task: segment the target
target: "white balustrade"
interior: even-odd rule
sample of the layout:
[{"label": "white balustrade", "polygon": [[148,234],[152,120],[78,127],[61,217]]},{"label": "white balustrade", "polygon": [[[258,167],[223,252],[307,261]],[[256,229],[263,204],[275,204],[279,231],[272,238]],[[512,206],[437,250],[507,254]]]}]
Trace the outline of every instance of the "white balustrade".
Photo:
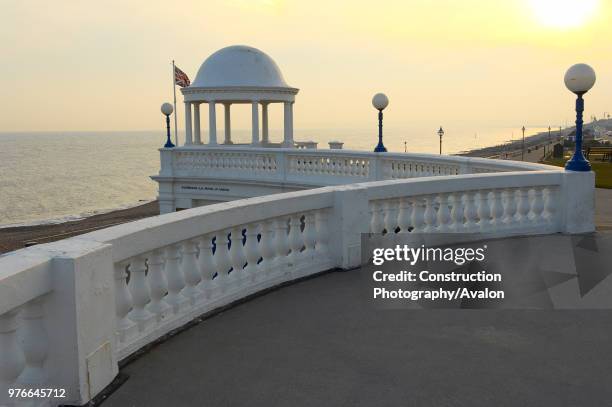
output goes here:
[{"label": "white balustrade", "polygon": [[558,190],[558,186],[538,186],[532,187],[483,189],[460,192],[419,195],[399,199],[399,213],[397,213],[397,200],[392,198],[370,202],[370,231],[376,234],[391,227],[396,218],[400,233],[420,232],[425,233],[461,232],[466,233],[497,233],[504,230],[511,232],[529,230],[536,233],[542,225],[549,225],[555,222],[554,196]]},{"label": "white balustrade", "polygon": [[213,171],[213,172],[220,171],[246,171],[260,173],[272,173],[278,170],[275,156],[272,154],[254,154],[235,152],[209,151],[189,151],[179,152],[177,149],[177,154],[174,160],[174,170],[185,173],[190,174]]},{"label": "white balustrade", "polygon": [[[423,162],[423,157],[413,163],[396,163],[397,157],[375,158],[367,154],[326,155],[316,150],[284,153],[255,151],[257,156],[239,149],[234,152],[210,151],[204,161],[194,149],[182,151],[184,161],[215,171],[233,171],[270,172],[272,179],[280,173],[338,177],[334,181],[347,177],[366,180],[387,168],[393,178],[410,177],[415,179],[366,182],[353,186],[338,186],[272,195],[201,207],[115,226],[59,242],[24,250],[26,259],[43,254],[47,262],[62,252],[60,260],[53,263],[56,270],[41,260],[44,268],[33,270],[23,267],[24,276],[37,279],[27,286],[30,292],[19,297],[0,295],[0,382],[1,390],[14,383],[65,385],[71,387],[74,394],[83,394],[81,377],[87,377],[87,372],[79,370],[90,362],[82,360],[69,366],[77,375],[57,375],[56,351],[63,335],[71,340],[61,353],[77,350],[75,335],[93,338],[86,352],[72,355],[76,359],[91,356],[114,364],[140,348],[196,318],[256,293],[289,281],[339,267],[355,267],[361,255],[359,241],[362,233],[387,231],[385,238],[393,239],[396,233],[478,233],[499,237],[548,233],[580,233],[592,230],[592,199],[589,194],[573,195],[576,188],[592,192],[593,175],[534,168],[509,174],[494,172],[504,168],[502,164],[467,160]],[[71,298],[70,284],[51,284],[51,277],[75,275],[76,269],[70,262],[71,256],[90,255],[93,246],[96,250],[78,271],[88,276],[79,280],[81,292]],[[24,260],[11,262],[10,256],[1,256],[0,269],[9,271],[0,278],[0,294],[17,281]],[[74,325],[79,318],[64,313],[76,307],[79,313],[89,313],[96,324],[85,326]],[[104,316],[108,317],[108,336],[96,331]],[[456,172],[468,174],[476,168],[481,171],[479,175],[443,175]],[[70,383],[53,383],[56,378],[69,376]],[[87,400],[74,396],[74,404],[84,404]],[[567,209],[582,207],[586,209],[576,214]],[[93,363],[93,369],[109,369]],[[282,158],[292,157],[288,165]]]}]

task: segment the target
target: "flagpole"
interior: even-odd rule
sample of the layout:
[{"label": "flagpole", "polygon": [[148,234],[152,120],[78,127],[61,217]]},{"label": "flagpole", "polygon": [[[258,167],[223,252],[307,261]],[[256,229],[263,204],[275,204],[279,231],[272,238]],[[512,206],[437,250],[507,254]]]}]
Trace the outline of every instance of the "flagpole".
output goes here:
[{"label": "flagpole", "polygon": [[176,105],[176,75],[175,62],[176,61],[172,60],[172,72],[173,82],[174,104],[174,114],[175,140],[175,144],[177,147],[179,146],[178,139],[177,113],[178,113]]}]

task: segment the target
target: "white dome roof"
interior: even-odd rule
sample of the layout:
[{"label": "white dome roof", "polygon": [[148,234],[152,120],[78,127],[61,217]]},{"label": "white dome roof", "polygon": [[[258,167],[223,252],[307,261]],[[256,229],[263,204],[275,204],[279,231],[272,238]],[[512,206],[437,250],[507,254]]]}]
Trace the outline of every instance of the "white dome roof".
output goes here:
[{"label": "white dome roof", "polygon": [[278,66],[270,56],[255,48],[247,46],[237,45],[220,49],[207,58],[201,66],[191,86],[196,87],[214,88],[225,87],[262,87],[266,88],[275,87],[289,88]]}]

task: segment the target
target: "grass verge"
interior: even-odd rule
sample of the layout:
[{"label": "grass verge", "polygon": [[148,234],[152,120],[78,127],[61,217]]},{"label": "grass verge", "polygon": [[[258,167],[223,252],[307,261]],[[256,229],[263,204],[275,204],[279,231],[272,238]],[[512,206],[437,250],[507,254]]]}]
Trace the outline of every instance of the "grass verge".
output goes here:
[{"label": "grass verge", "polygon": [[[593,171],[595,172],[595,182],[597,188],[603,188],[612,189],[612,163],[605,162],[591,161],[590,163]],[[563,167],[568,159],[566,158],[562,159],[558,158],[548,158],[542,162],[545,164],[553,165]]]}]

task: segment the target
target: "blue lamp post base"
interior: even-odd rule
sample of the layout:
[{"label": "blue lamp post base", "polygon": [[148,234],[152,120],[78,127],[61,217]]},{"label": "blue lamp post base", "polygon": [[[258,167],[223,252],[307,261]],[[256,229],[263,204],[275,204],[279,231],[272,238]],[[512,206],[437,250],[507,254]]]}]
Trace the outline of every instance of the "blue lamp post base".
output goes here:
[{"label": "blue lamp post base", "polygon": [[166,148],[171,148],[176,146],[171,142],[170,126],[170,120],[169,115],[166,115],[167,134],[167,140],[165,145],[163,146]]},{"label": "blue lamp post base", "polygon": [[378,143],[374,150],[374,152],[387,152],[387,150],[383,144],[383,137],[382,133],[383,121],[383,117],[382,108],[379,112],[378,116],[379,122],[379,138]]},{"label": "blue lamp post base", "polygon": [[387,152],[387,149],[384,147],[385,146],[379,143],[374,150],[374,152]]},{"label": "blue lamp post base", "polygon": [[576,111],[577,115],[576,124],[575,151],[571,159],[566,164],[565,169],[569,171],[579,171],[584,172],[591,171],[591,166],[584,156],[582,151],[583,127],[583,122],[584,100],[582,97],[583,93],[579,93],[576,102]]}]

